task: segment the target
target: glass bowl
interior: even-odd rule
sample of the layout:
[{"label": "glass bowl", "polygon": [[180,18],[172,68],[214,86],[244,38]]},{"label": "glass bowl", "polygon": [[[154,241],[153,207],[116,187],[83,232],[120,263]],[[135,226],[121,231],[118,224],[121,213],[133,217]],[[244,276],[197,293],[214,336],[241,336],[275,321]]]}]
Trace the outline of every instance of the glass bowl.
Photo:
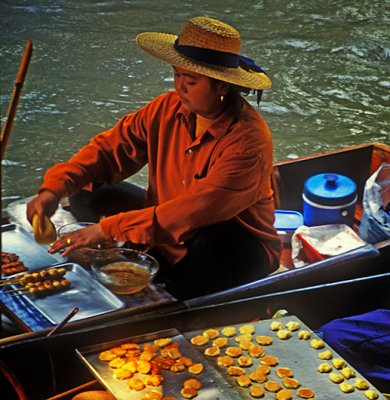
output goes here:
[{"label": "glass bowl", "polygon": [[132,294],[140,291],[152,282],[159,269],[159,263],[150,255],[129,249],[118,248],[110,249],[97,250],[93,252],[93,258],[91,266],[99,282],[101,283],[114,293],[119,294]]}]

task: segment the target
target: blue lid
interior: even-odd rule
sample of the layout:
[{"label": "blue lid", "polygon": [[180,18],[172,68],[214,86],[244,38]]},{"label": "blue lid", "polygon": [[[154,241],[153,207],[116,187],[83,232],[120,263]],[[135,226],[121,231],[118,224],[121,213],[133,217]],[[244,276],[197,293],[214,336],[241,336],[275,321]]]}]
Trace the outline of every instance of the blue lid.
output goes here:
[{"label": "blue lid", "polygon": [[349,203],[356,199],[356,185],[354,181],[347,177],[339,174],[331,173],[325,173],[313,176],[306,180],[304,187],[304,194],[308,200],[318,204],[332,206],[337,206]]},{"label": "blue lid", "polygon": [[301,213],[296,211],[284,210],[275,210],[275,218],[274,227],[278,230],[294,230],[303,224],[303,217]]}]

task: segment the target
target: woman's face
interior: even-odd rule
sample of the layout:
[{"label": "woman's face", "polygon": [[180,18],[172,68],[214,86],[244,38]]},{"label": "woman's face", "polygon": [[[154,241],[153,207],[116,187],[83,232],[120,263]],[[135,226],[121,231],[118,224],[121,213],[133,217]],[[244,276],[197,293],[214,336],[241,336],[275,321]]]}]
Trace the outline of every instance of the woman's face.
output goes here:
[{"label": "woman's face", "polygon": [[207,118],[213,119],[220,115],[223,110],[224,105],[220,98],[221,96],[226,94],[228,86],[224,82],[219,82],[215,85],[209,77],[177,67],[173,67],[174,71],[174,87],[181,99],[184,108],[193,113],[195,113]]}]

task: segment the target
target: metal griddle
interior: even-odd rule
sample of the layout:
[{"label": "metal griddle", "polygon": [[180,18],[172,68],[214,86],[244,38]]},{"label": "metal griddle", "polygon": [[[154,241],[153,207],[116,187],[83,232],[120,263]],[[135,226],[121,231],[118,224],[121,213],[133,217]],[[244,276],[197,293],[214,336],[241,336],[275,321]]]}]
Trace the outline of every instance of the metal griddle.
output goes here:
[{"label": "metal griddle", "polygon": [[[320,363],[332,361],[320,360],[317,353],[327,350],[331,350],[334,358],[343,358],[325,343],[325,348],[315,349],[310,346],[311,339],[320,339],[313,331],[295,316],[289,316],[276,319],[250,322],[256,328],[252,340],[254,344],[256,335],[272,336],[273,341],[272,345],[263,347],[266,354],[271,354],[277,357],[280,363],[275,367],[271,367],[269,379],[277,381],[283,386],[282,380],[276,375],[276,367],[290,367],[294,374],[294,378],[300,382],[302,387],[308,387],[315,391],[315,399],[319,400],[366,399],[364,392],[356,389],[351,393],[343,393],[337,384],[330,381],[328,373],[318,373],[317,368]],[[235,383],[236,377],[229,376],[226,369],[217,365],[217,357],[206,356],[203,351],[212,345],[212,339],[208,344],[201,346],[195,346],[190,343],[190,338],[203,333],[205,329],[183,333],[182,334],[176,330],[161,331],[149,334],[101,344],[76,350],[77,354],[97,378],[118,400],[132,399],[141,399],[146,391],[134,392],[127,389],[126,382],[114,380],[112,371],[106,362],[100,361],[98,357],[100,352],[126,342],[146,343],[160,337],[170,337],[174,340],[179,342],[183,355],[203,364],[206,368],[202,374],[195,377],[203,383],[203,387],[196,398],[200,400],[224,399],[253,399],[249,392],[249,388],[242,388]],[[188,371],[178,374],[163,371],[164,380],[163,387],[164,394],[181,398],[180,391],[183,382],[190,377],[194,377]],[[284,325],[290,321],[300,322],[300,329],[292,333],[292,337],[286,340],[279,339],[274,332],[270,330],[271,321],[279,321]],[[368,383],[370,389],[375,389],[379,396],[378,399],[385,400],[384,396],[364,377],[353,367],[353,366],[346,364],[355,371],[356,377],[344,380],[352,384],[356,378],[364,378]],[[311,334],[310,340],[297,339],[299,330],[308,330]],[[260,365],[258,359],[253,358],[253,366],[246,368],[247,375]],[[266,392],[262,399],[275,399],[275,393]],[[228,346],[239,346],[234,337],[228,339]],[[296,395],[296,390],[292,389],[294,399],[302,399]],[[245,323],[233,325],[238,330]],[[221,336],[221,327],[211,327],[219,330]],[[224,354],[225,348],[222,348],[220,356]],[[247,351],[243,351],[243,355],[247,355]],[[334,366],[332,372],[337,372]],[[239,365],[236,360],[235,365]]]},{"label": "metal griddle", "polygon": [[[238,400],[242,398],[219,374],[193,347],[177,330],[173,329],[140,336],[102,344],[81,349],[75,349],[78,355],[96,377],[117,400],[133,400],[140,399],[145,396],[146,392],[152,389],[157,389],[162,392],[167,396],[173,396],[179,399],[183,397],[179,394],[185,380],[192,378],[198,379],[203,385],[196,399],[199,400]],[[194,375],[188,372],[188,370],[178,373],[163,370],[162,373],[164,380],[162,386],[157,388],[149,386],[145,389],[138,392],[128,389],[126,380],[121,381],[113,378],[113,372],[106,362],[99,360],[99,353],[121,344],[130,342],[142,344],[151,342],[155,339],[169,337],[174,341],[180,343],[180,350],[184,356],[191,358],[195,362],[201,362],[204,366],[204,371],[199,375]]]},{"label": "metal griddle", "polygon": [[[20,259],[29,270],[25,272],[29,272],[66,261],[63,257],[57,253],[57,254],[48,254],[47,250],[50,246],[38,244],[34,239],[33,235],[28,232],[23,228],[15,224],[9,224],[1,226],[1,247],[2,251],[17,254]],[[13,274],[2,278],[10,278],[16,274]]]},{"label": "metal griddle", "polygon": [[[319,373],[317,370],[318,365],[324,362],[331,363],[331,360],[322,360],[318,358],[318,353],[328,350],[332,351],[334,358],[343,358],[325,343],[325,347],[321,349],[315,349],[310,346],[311,339],[319,339],[321,338],[317,335],[296,316],[287,316],[285,317],[249,323],[255,327],[255,332],[253,338],[258,335],[268,336],[272,337],[273,341],[272,345],[263,347],[265,354],[270,354],[276,356],[280,362],[275,367],[271,367],[271,371],[269,375],[269,379],[279,382],[284,389],[282,381],[276,374],[276,367],[288,367],[294,372],[294,379],[296,379],[301,383],[301,387],[308,387],[315,391],[315,399],[320,400],[329,400],[356,399],[367,400],[363,392],[356,389],[351,393],[346,393],[342,392],[337,384],[332,382],[329,378],[328,373]],[[242,399],[254,399],[249,393],[249,388],[241,388],[235,381],[236,377],[228,376],[227,369],[217,365],[217,357],[204,356],[216,369],[224,378],[228,382],[240,393]],[[283,340],[278,338],[275,331],[271,331],[270,326],[272,321],[279,321],[284,325],[290,321],[295,321],[300,323],[300,329],[292,333],[291,338]],[[353,369],[357,375],[353,378],[344,380],[352,385],[356,378],[363,378],[369,383],[370,389],[375,389],[379,395],[378,399],[385,399],[376,388],[351,365],[347,364],[347,366]],[[311,338],[307,340],[298,339],[298,332],[305,329],[311,333]],[[253,366],[246,369],[247,375],[254,370],[260,364],[257,358],[253,358]],[[185,333],[185,337],[189,340],[194,336],[202,333],[204,330]],[[275,399],[275,393],[266,392],[265,396],[261,399]],[[228,338],[229,346],[238,346],[239,344],[235,341],[235,337]],[[204,351],[211,344],[200,346],[195,346],[202,355]],[[301,399],[296,393],[296,389],[291,389],[293,394],[293,399]],[[237,330],[244,324],[233,325]],[[332,372],[340,372],[333,367]],[[247,355],[247,351],[243,351],[243,355]],[[224,327],[219,327],[219,332]],[[224,353],[222,348],[220,354]],[[256,343],[254,339],[252,343]]]},{"label": "metal griddle", "polygon": [[[41,298],[37,298],[28,294],[21,294],[30,304],[33,307],[49,320],[52,324],[58,324],[67,314],[72,307],[78,307],[79,311],[71,321],[83,319],[117,310],[124,308],[125,304],[114,294],[97,281],[78,264],[69,263],[59,264],[55,266],[65,268],[66,272],[65,278],[71,282],[70,288],[65,291],[52,294]],[[18,290],[19,285],[15,284],[10,286]]]}]

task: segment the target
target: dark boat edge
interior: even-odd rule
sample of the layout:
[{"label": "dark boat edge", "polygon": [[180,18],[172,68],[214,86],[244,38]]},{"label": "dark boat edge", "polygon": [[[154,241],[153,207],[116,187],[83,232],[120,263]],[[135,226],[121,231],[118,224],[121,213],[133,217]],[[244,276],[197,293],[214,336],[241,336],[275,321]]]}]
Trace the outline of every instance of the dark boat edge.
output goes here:
[{"label": "dark boat edge", "polygon": [[[75,349],[163,330],[174,328],[183,333],[195,330],[246,322],[261,319],[270,319],[275,312],[283,308],[291,315],[296,315],[312,329],[317,330],[324,324],[334,319],[363,313],[380,308],[390,308],[390,298],[386,290],[390,284],[390,271],[388,273],[319,285],[222,303],[178,311],[167,315],[163,313],[152,318],[141,316],[135,319],[128,318],[121,320],[107,322],[99,326],[86,327],[70,332],[61,332],[49,337],[37,337],[8,344],[0,350],[1,358],[13,371],[16,375],[23,378],[23,384],[28,392],[33,393],[36,398],[46,398],[52,395],[89,381],[93,378],[77,357]],[[35,385],[39,376],[44,384],[39,390]],[[34,372],[30,369],[34,364]],[[55,388],[51,382],[55,381]],[[365,301],[360,301],[363,296]]]}]

